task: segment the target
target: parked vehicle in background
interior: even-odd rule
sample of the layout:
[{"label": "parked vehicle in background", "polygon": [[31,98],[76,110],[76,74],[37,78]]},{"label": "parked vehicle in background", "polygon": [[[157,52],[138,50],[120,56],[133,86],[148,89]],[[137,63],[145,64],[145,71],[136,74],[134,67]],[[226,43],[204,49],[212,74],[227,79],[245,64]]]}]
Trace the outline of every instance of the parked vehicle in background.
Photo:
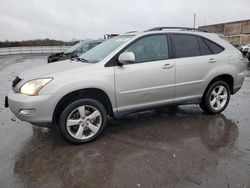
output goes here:
[{"label": "parked vehicle in background", "polygon": [[242,51],[243,55],[246,55],[248,52],[250,48],[250,44],[248,44],[242,47]]},{"label": "parked vehicle in background", "polygon": [[250,49],[249,49],[246,56],[247,56],[247,57],[250,63]]},{"label": "parked vehicle in background", "polygon": [[242,51],[242,45],[238,44],[231,44],[240,51]]},{"label": "parked vehicle in background", "polygon": [[102,39],[98,40],[94,40],[82,41],[73,46],[69,48],[63,52],[51,54],[48,58],[48,63],[50,63],[67,59],[78,57],[89,50],[98,45],[104,41],[105,40]]},{"label": "parked vehicle in background", "polygon": [[103,130],[108,119],[115,119],[130,113],[152,109],[170,105],[199,104],[203,111],[210,114],[218,114],[225,110],[230,100],[230,96],[239,91],[242,86],[246,73],[247,62],[241,53],[229,43],[215,34],[187,28],[175,28],[159,27],[143,32],[124,34],[108,40],[99,45],[82,55],[73,63],[69,60],[35,68],[19,74],[13,82],[13,89],[6,98],[5,106],[10,108],[13,113],[21,120],[35,124],[53,123],[59,126],[60,131],[64,138],[73,143],[79,144],[88,142],[98,137]]},{"label": "parked vehicle in background", "polygon": [[104,39],[107,39],[105,40],[110,39],[119,35],[120,34],[106,34],[104,35]]}]

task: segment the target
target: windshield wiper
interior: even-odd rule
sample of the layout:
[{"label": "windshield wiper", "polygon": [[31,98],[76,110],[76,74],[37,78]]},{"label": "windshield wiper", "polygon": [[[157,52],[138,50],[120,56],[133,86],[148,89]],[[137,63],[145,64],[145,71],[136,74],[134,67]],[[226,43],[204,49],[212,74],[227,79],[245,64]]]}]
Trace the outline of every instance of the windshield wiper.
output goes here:
[{"label": "windshield wiper", "polygon": [[88,63],[88,60],[78,57],[76,58],[77,60],[78,61],[84,62]]}]

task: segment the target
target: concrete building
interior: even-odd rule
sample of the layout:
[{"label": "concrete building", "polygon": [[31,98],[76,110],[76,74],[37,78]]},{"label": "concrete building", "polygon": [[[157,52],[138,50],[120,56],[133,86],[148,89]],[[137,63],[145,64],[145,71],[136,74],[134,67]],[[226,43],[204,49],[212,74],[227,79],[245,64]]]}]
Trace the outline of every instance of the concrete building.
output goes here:
[{"label": "concrete building", "polygon": [[239,21],[224,23],[211,25],[201,26],[198,28],[203,29],[217,33],[224,34],[229,41],[229,42],[237,44],[250,44],[250,20],[241,20],[243,21]]}]

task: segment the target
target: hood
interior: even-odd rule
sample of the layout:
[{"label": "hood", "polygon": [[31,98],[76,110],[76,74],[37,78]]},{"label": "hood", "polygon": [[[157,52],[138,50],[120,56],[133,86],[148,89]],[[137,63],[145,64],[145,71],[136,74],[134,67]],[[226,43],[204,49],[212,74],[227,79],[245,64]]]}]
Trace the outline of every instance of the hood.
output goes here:
[{"label": "hood", "polygon": [[48,64],[34,68],[30,69],[19,74],[18,77],[21,79],[34,79],[38,78],[49,77],[54,74],[59,73],[65,72],[66,71],[70,71],[76,69],[82,68],[93,67],[94,64],[86,63],[85,63],[78,61],[64,60],[66,61],[60,61],[50,64]]}]

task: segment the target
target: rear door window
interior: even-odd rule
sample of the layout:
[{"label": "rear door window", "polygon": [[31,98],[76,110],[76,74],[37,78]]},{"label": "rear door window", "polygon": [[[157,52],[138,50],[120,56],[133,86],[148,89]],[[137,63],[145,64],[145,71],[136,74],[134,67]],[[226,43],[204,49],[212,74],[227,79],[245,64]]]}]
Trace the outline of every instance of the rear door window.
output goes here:
[{"label": "rear door window", "polygon": [[200,55],[199,44],[197,37],[192,35],[172,34],[172,41],[174,46],[175,56],[177,58],[190,57],[199,56]]}]

